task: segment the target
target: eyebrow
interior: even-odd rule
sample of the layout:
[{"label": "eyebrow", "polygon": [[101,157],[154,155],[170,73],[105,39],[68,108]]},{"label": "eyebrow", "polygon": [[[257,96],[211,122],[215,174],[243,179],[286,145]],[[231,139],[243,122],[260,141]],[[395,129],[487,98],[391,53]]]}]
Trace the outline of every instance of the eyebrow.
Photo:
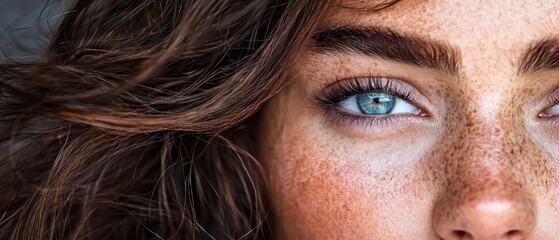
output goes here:
[{"label": "eyebrow", "polygon": [[456,75],[459,71],[460,61],[460,54],[458,50],[442,43],[413,36],[409,36],[397,33],[389,29],[374,27],[354,27],[338,26],[323,29],[314,34],[311,49],[318,52],[325,53],[333,52],[334,53],[357,53],[380,58],[404,63],[412,65],[434,69],[450,75]]},{"label": "eyebrow", "polygon": [[545,39],[537,42],[527,49],[521,58],[519,66],[519,73],[523,74],[527,74],[543,70],[559,70],[559,39]]}]

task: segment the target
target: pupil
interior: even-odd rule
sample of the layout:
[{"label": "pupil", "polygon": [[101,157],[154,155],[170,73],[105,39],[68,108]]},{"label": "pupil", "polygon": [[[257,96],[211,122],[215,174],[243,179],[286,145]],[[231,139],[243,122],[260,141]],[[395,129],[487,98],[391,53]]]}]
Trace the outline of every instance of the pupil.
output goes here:
[{"label": "pupil", "polygon": [[373,115],[377,115],[388,114],[391,112],[394,107],[395,101],[395,96],[390,94],[379,92],[374,92],[372,93],[360,94],[356,96],[358,105],[360,109],[363,114]]},{"label": "pupil", "polygon": [[370,97],[371,101],[371,104],[382,104],[390,101],[390,99],[388,98],[372,97]]}]

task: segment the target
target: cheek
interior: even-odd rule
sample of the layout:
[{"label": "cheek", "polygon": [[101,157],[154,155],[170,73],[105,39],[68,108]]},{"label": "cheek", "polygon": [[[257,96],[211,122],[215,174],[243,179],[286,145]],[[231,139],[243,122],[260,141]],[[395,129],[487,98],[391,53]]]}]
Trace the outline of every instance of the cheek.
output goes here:
[{"label": "cheek", "polygon": [[278,224],[277,228],[285,239],[328,239],[332,238],[361,239],[400,237],[407,232],[427,236],[431,234],[431,212],[434,195],[425,170],[414,167],[390,166],[387,162],[397,162],[397,158],[390,158],[389,154],[375,154],[382,146],[368,151],[357,147],[358,143],[347,141],[337,140],[326,132],[311,126],[306,126],[299,120],[297,125],[284,123],[280,137],[270,137],[266,145],[274,146],[263,154],[272,180],[269,188]]},{"label": "cheek", "polygon": [[324,239],[328,237],[337,236],[355,239],[360,239],[396,236],[407,231],[416,233],[429,231],[429,224],[420,225],[411,223],[430,223],[430,213],[432,196],[424,191],[427,184],[419,182],[417,177],[411,172],[404,173],[391,170],[372,172],[354,164],[345,163],[338,159],[352,159],[360,156],[349,156],[343,150],[337,151],[314,151],[318,149],[334,149],[335,146],[323,145],[317,148],[293,147],[282,158],[274,159],[275,181],[277,185],[273,192],[274,204],[284,232],[289,233],[288,239],[302,238],[307,239]]}]

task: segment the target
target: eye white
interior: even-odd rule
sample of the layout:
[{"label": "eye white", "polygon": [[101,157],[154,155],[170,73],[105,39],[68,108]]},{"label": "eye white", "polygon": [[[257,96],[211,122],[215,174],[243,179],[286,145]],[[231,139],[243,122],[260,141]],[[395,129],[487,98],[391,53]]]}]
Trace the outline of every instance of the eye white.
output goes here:
[{"label": "eye white", "polygon": [[547,109],[539,115],[542,117],[552,117],[559,116],[559,104],[555,104],[555,105]]},{"label": "eye white", "polygon": [[[420,112],[419,108],[408,102],[400,98],[396,97],[393,109],[387,114],[417,114]],[[358,114],[364,114],[359,107],[356,95],[354,95],[339,103],[339,105],[341,108],[350,112]],[[557,110],[559,114],[559,107]],[[373,115],[371,114],[365,114],[368,115]]]}]

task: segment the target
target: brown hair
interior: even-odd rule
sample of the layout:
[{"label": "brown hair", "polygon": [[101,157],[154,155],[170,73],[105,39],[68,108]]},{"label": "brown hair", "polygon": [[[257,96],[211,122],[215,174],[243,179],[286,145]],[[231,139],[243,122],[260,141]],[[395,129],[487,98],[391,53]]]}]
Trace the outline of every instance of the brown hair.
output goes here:
[{"label": "brown hair", "polygon": [[257,0],[253,1],[226,0],[188,1],[174,0],[158,1],[96,0],[79,0],[66,16],[42,59],[36,63],[0,64],[0,239],[243,239],[270,238],[262,168],[252,155],[254,145],[250,131],[254,129],[251,117],[261,105],[284,85],[298,48],[303,45],[330,3],[322,0],[292,1]]}]

